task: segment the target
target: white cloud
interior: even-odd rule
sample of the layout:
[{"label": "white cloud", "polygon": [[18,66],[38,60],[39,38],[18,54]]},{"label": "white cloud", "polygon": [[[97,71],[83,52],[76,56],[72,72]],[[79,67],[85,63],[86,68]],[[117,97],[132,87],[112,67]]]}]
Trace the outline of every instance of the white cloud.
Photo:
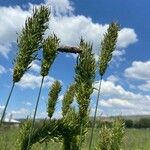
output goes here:
[{"label": "white cloud", "polygon": [[150,91],[150,81],[147,81],[147,82],[138,86],[139,89],[143,91]]},{"label": "white cloud", "polygon": [[125,48],[131,44],[132,44],[138,41],[137,36],[134,30],[135,29],[128,28],[124,28],[120,30],[118,36],[117,47],[123,49],[121,48]]},{"label": "white cloud", "polygon": [[23,10],[18,6],[14,7],[8,6],[10,7],[0,7],[0,21],[1,19],[0,24],[0,41],[3,42],[8,42],[12,41],[10,42],[16,41],[17,36],[17,32],[23,27],[25,19],[26,19],[26,17],[30,15],[31,10],[27,11]]},{"label": "white cloud", "polygon": [[0,117],[2,112],[3,112],[4,106],[1,106],[0,104]]},{"label": "white cloud", "polygon": [[[140,94],[136,94],[126,90],[120,85],[116,85],[115,83],[108,81],[104,81],[103,79],[102,84],[102,88],[101,92],[103,96],[110,96],[112,97],[125,99],[132,100],[138,100],[146,98],[144,96]],[[95,86],[98,90],[99,83],[98,81],[95,85],[94,83],[94,88]],[[97,91],[94,92],[97,93]]]},{"label": "white cloud", "polygon": [[64,97],[64,95],[60,95],[58,98],[59,101],[62,101]]},{"label": "white cloud", "polygon": [[11,45],[14,41],[15,43],[18,35],[16,34],[19,33],[24,24],[26,17],[30,15],[31,14],[31,10],[26,11],[21,9],[19,6],[13,7],[10,6],[8,7],[1,6],[0,9],[0,41],[0,54],[7,58],[9,53],[11,49]]},{"label": "white cloud", "polygon": [[[26,73],[21,79],[19,83],[16,84],[22,88],[29,88],[34,89],[40,87],[41,82],[42,78],[42,76],[39,76],[28,73]],[[43,87],[50,87],[55,80],[53,77],[47,76],[46,76],[44,80]]]},{"label": "white cloud", "polygon": [[32,62],[30,66],[32,67],[29,69],[35,72],[38,72],[39,73],[41,68],[38,62],[38,60],[37,62],[36,60]]},{"label": "white cloud", "polygon": [[23,102],[24,105],[28,106],[32,106],[32,103],[28,101],[27,102]]},{"label": "white cloud", "polygon": [[150,66],[150,61],[143,62],[141,61],[134,61],[131,66],[132,67],[130,67],[126,69],[125,70],[125,76],[129,78],[137,79],[142,80],[150,80],[150,68],[149,70]]},{"label": "white cloud", "polygon": [[[124,89],[122,86],[115,83],[111,81],[104,81],[103,79],[102,84],[101,94],[99,102],[99,108],[102,109],[103,113],[109,113],[109,115],[117,115],[122,113],[124,115],[130,115],[129,111],[135,114],[141,113],[142,114],[146,113],[146,112],[150,114],[150,108],[149,110],[150,100],[150,96],[145,94],[134,93],[130,91]],[[94,86],[94,87],[98,88],[99,83],[97,81]],[[96,89],[93,94],[94,96],[95,97],[97,93]]]},{"label": "white cloud", "polygon": [[24,108],[20,108],[19,110],[13,110],[9,113],[13,115],[13,118],[18,118],[27,117],[28,114],[29,116],[29,110],[28,110]]},{"label": "white cloud", "polygon": [[115,76],[113,75],[109,75],[111,76],[107,77],[107,80],[111,82],[115,83],[120,80]]},{"label": "white cloud", "polygon": [[[90,17],[86,17],[81,15],[76,16],[72,15],[73,16],[67,16],[57,17],[53,16],[50,23],[50,27],[52,30],[50,31],[54,31],[61,40],[62,45],[78,45],[80,38],[82,37],[89,41],[93,43],[93,48],[95,53],[98,54],[100,47],[100,42],[102,41],[104,33],[105,33],[108,27],[108,24],[103,25],[98,23],[94,23]],[[132,29],[123,28],[119,33],[118,41],[117,46],[118,51],[116,53],[115,51],[115,56],[120,56],[124,54],[125,52],[121,50],[120,49],[128,47],[129,45],[134,43],[137,41],[134,30],[131,31],[134,31],[130,33],[131,35],[129,35],[128,30],[130,30]],[[134,39],[133,40],[129,40],[123,37],[128,37],[130,36]],[[122,31],[123,29],[123,33]],[[134,38],[135,36],[135,40]]]},{"label": "white cloud", "polygon": [[[101,116],[104,115],[103,112],[103,110],[99,108],[97,110],[97,116]],[[95,108],[91,108],[90,111],[90,116],[94,116],[95,112]]]},{"label": "white cloud", "polygon": [[132,67],[126,68],[124,73],[126,77],[136,80],[142,81],[143,83],[137,86],[140,90],[145,91],[149,91],[150,89],[150,69],[149,71],[150,65],[150,61],[144,61],[146,62],[140,61],[134,61],[131,66]]},{"label": "white cloud", "polygon": [[[54,115],[53,113],[52,119],[55,118],[57,119],[62,118],[62,112],[63,111],[55,110]],[[37,114],[37,118],[48,118],[48,116],[47,112],[39,112],[41,113]]]},{"label": "white cloud", "polygon": [[8,59],[8,54],[11,50],[11,44],[9,43],[4,43],[0,42],[0,54],[6,58]]},{"label": "white cloud", "polygon": [[0,74],[2,74],[6,72],[6,70],[1,64],[0,66]]},{"label": "white cloud", "polygon": [[70,1],[66,0],[45,0],[45,3],[50,6],[51,6],[51,12],[52,14],[57,16],[60,17],[63,15],[63,16],[66,15],[71,15],[72,14],[74,10],[73,6],[72,6]]},{"label": "white cloud", "polygon": [[113,106],[121,108],[121,107],[126,108],[134,108],[135,106],[135,105],[129,102],[129,100],[114,98],[113,99],[103,100],[102,99],[99,103],[100,106],[110,107],[114,107]]},{"label": "white cloud", "polygon": [[[93,48],[95,53],[98,54],[99,49],[100,45],[100,41],[103,39],[103,35],[106,31],[108,27],[108,23],[103,25],[99,23],[94,23],[90,17],[88,17],[81,15],[75,15],[73,9],[74,11],[74,8],[72,4],[69,0],[45,0],[45,4],[48,5],[49,3],[52,8],[52,11],[50,20],[49,25],[50,23],[50,29],[47,33],[47,34],[55,32],[60,39],[61,39],[61,43],[66,45],[78,45],[81,36],[85,38],[88,41],[92,42],[94,48]],[[4,20],[0,22],[0,33],[1,31],[0,39],[0,43],[4,44],[2,45],[4,50],[2,53],[0,50],[0,53],[6,57],[7,57],[8,54],[10,50],[11,49],[6,47],[5,43],[10,44],[16,41],[17,36],[16,32],[18,32],[19,33],[24,24],[26,17],[31,15],[31,10],[34,5],[29,3],[28,10],[24,10],[19,7],[20,6],[12,7],[0,7],[0,20]],[[134,30],[135,29],[127,28],[123,28],[120,32],[119,30],[119,35],[117,44],[119,49],[125,48],[131,44],[135,43],[137,40],[137,36]],[[122,53],[122,51],[118,54]]]}]

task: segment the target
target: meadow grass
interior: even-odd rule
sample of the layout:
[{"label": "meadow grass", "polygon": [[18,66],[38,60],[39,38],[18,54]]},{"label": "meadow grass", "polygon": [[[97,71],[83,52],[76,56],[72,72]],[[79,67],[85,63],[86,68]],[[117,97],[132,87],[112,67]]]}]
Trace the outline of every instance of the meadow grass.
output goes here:
[{"label": "meadow grass", "polygon": [[[150,129],[127,129],[125,134],[122,149],[125,150],[150,150]],[[18,130],[18,128],[12,128],[10,129],[0,130],[0,150],[16,150],[15,146]],[[53,150],[61,150],[62,144],[61,142],[58,143],[50,142],[48,144],[48,149]],[[37,143],[32,148],[32,150],[44,150],[45,148],[45,143],[41,144]],[[94,133],[93,145],[95,145],[97,143],[98,137],[98,129],[96,129]],[[89,135],[86,137],[88,137],[83,145],[82,150],[87,150],[88,148],[89,139]],[[92,150],[94,150],[94,146],[92,146]]]}]

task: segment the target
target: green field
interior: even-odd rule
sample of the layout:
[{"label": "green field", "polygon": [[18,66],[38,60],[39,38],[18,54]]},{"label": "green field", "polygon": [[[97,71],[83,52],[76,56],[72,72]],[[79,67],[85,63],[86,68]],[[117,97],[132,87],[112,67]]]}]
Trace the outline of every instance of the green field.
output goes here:
[{"label": "green field", "polygon": [[[123,145],[122,148],[124,150],[150,150],[150,129],[127,129],[126,132],[124,139]],[[16,150],[15,145],[17,135],[18,129],[7,129],[9,130],[1,131],[0,134],[0,150]],[[48,143],[48,149],[53,150],[57,150],[61,149],[62,144],[60,143],[56,143],[50,142],[52,143]],[[45,148],[45,143],[43,144],[35,144],[32,149],[33,150],[44,150]],[[88,148],[88,141],[89,139],[87,138],[84,145],[83,146],[82,150],[87,150]],[[99,129],[96,129],[94,138],[94,142],[95,144],[98,138],[97,131]]]}]

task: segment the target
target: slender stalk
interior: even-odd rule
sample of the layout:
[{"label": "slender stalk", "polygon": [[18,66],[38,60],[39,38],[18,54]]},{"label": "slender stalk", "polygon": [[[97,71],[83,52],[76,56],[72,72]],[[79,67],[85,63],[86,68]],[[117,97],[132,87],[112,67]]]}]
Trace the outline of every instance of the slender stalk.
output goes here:
[{"label": "slender stalk", "polygon": [[47,150],[48,146],[48,144],[49,143],[45,142],[45,150]]},{"label": "slender stalk", "polygon": [[82,144],[82,131],[83,133],[82,129],[83,131],[83,126],[82,121],[80,125],[81,130],[80,131],[80,139],[79,146],[79,150],[81,150]]},{"label": "slender stalk", "polygon": [[89,150],[91,150],[92,143],[94,130],[96,119],[97,111],[99,99],[101,90],[101,85],[103,76],[101,76],[99,86],[98,92],[97,96],[96,105],[94,116],[93,125],[92,127],[90,139]]},{"label": "slender stalk", "polygon": [[15,85],[15,83],[13,83],[8,97],[6,103],[5,107],[3,111],[0,123],[0,128],[3,122],[3,120],[5,116],[6,110],[8,106],[12,93]]},{"label": "slender stalk", "polygon": [[39,92],[37,99],[36,105],[33,118],[31,128],[30,130],[28,143],[27,150],[31,149],[30,148],[31,138],[32,134],[35,124],[35,120],[38,106],[40,98],[42,88],[44,79],[45,76],[42,77],[42,78],[40,87]]}]

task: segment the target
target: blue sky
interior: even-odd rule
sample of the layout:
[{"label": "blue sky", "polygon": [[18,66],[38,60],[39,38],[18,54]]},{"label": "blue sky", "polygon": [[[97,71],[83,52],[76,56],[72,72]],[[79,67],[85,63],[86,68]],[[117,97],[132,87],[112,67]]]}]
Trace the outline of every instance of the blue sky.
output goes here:
[{"label": "blue sky", "polygon": [[[150,51],[148,51],[150,44],[149,40],[150,32],[149,28],[150,24],[150,20],[149,17],[150,11],[149,7],[150,3],[148,0],[138,2],[135,0],[128,0],[124,1],[118,0],[111,1],[107,0],[84,0],[80,1],[74,0],[47,0],[43,1],[39,0],[30,0],[32,1],[24,0],[6,0],[4,1],[0,0],[0,90],[0,112],[1,112],[5,104],[8,92],[12,83],[12,79],[13,59],[15,58],[17,50],[16,42],[17,36],[16,32],[19,34],[24,24],[26,17],[31,15],[33,7],[45,4],[52,10],[49,26],[50,30],[46,31],[46,36],[54,32],[61,39],[61,45],[70,45],[77,46],[81,36],[87,40],[93,43],[93,51],[95,54],[95,58],[97,58],[100,48],[100,43],[103,38],[103,35],[106,31],[110,22],[115,21],[120,22],[121,26],[117,42],[117,47],[112,61],[104,77],[102,91],[102,95],[99,104],[98,110],[99,114],[108,115],[116,115],[120,114],[127,115],[150,114],[150,93],[149,95],[150,87]],[[34,61],[30,70],[25,74],[20,82],[16,86],[7,111],[7,116],[12,113],[15,118],[25,117],[33,114],[33,112],[41,78],[39,74],[40,68],[40,62]],[[60,80],[63,86],[62,92],[60,94],[56,110],[54,117],[61,117],[61,103],[63,95],[69,84],[73,82],[74,71],[76,60],[76,55],[71,55],[59,54],[52,67],[48,76],[45,80],[38,111],[37,117],[47,117],[46,110],[47,97],[50,87],[54,80]],[[90,107],[91,109],[91,114],[93,114],[95,103],[96,91],[93,92],[91,99],[92,99]],[[98,87],[98,76],[97,74],[96,81],[93,86]]]}]

